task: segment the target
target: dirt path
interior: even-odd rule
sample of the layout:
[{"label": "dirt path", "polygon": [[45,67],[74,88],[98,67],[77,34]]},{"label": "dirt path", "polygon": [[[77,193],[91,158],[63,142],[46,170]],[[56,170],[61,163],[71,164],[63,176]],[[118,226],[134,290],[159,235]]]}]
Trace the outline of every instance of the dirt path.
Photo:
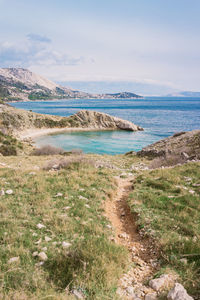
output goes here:
[{"label": "dirt path", "polygon": [[116,195],[112,201],[107,201],[105,204],[105,215],[109,220],[112,226],[114,233],[114,240],[117,244],[125,246],[128,250],[129,254],[127,258],[130,262],[130,267],[128,271],[119,281],[119,286],[117,292],[124,299],[134,299],[133,295],[137,297],[136,299],[144,299],[145,295],[154,292],[152,289],[144,285],[144,284],[153,274],[158,266],[156,256],[153,245],[149,241],[142,238],[138,232],[135,218],[131,212],[127,203],[127,199],[132,189],[132,178],[125,179],[117,178],[118,187]]}]

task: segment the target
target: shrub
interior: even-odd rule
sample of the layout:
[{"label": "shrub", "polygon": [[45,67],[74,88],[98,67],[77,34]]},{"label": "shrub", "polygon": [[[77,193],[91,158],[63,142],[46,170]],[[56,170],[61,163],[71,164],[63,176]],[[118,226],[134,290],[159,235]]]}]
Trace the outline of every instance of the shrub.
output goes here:
[{"label": "shrub", "polygon": [[65,153],[63,152],[65,151],[61,148],[54,147],[50,145],[46,145],[36,149],[30,154],[33,155],[37,156],[46,155],[57,155]]},{"label": "shrub", "polygon": [[66,158],[64,159],[57,159],[49,161],[44,168],[44,170],[49,170],[54,169],[56,170],[74,168],[79,168],[80,164],[95,165],[94,161],[93,161],[90,159],[89,159],[83,155],[81,155],[79,156]]}]

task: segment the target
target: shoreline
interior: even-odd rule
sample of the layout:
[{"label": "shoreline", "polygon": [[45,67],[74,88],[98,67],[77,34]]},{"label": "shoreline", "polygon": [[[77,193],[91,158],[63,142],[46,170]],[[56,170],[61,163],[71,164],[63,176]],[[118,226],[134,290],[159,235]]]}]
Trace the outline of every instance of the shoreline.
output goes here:
[{"label": "shoreline", "polygon": [[21,140],[28,139],[34,139],[41,136],[44,136],[58,133],[73,132],[98,131],[118,131],[117,129],[109,128],[94,128],[96,127],[90,128],[91,127],[83,128],[79,128],[73,127],[71,128],[54,128],[36,129],[29,129],[21,132],[17,132],[16,137],[17,137]]}]

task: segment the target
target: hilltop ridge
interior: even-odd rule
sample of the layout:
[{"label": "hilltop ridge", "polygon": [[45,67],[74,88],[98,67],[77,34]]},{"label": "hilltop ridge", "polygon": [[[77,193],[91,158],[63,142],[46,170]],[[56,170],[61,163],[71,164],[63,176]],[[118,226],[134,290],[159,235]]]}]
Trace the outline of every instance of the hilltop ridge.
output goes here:
[{"label": "hilltop ridge", "polygon": [[133,93],[123,92],[124,93],[106,94],[92,94],[75,90],[70,88],[64,87],[26,69],[22,68],[0,68],[0,98],[4,101],[17,101],[40,100],[63,99],[93,99],[98,98],[102,99],[107,98],[111,99],[132,98],[142,98],[142,97]]}]

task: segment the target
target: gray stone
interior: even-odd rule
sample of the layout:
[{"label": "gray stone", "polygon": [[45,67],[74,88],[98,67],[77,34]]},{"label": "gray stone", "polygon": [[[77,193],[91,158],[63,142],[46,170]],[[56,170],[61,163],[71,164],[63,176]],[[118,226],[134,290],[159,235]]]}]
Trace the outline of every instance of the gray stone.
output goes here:
[{"label": "gray stone", "polygon": [[173,281],[173,280],[172,276],[171,276],[167,274],[164,274],[159,277],[160,278],[152,279],[149,283],[149,285],[153,290],[158,291],[162,289],[167,289],[169,286]]},{"label": "gray stone", "polygon": [[38,255],[39,259],[43,261],[46,261],[48,258],[45,252],[40,252]]},{"label": "gray stone", "polygon": [[181,284],[177,283],[176,283],[173,289],[171,289],[167,296],[167,299],[170,300],[193,300],[193,298],[187,294],[187,292],[183,286]]},{"label": "gray stone", "polygon": [[17,257],[13,257],[11,258],[10,258],[8,262],[9,264],[17,262],[19,262],[19,259],[21,258]]},{"label": "gray stone", "polygon": [[155,293],[150,293],[146,295],[145,296],[145,300],[157,300],[158,298],[157,299],[157,294]]}]

